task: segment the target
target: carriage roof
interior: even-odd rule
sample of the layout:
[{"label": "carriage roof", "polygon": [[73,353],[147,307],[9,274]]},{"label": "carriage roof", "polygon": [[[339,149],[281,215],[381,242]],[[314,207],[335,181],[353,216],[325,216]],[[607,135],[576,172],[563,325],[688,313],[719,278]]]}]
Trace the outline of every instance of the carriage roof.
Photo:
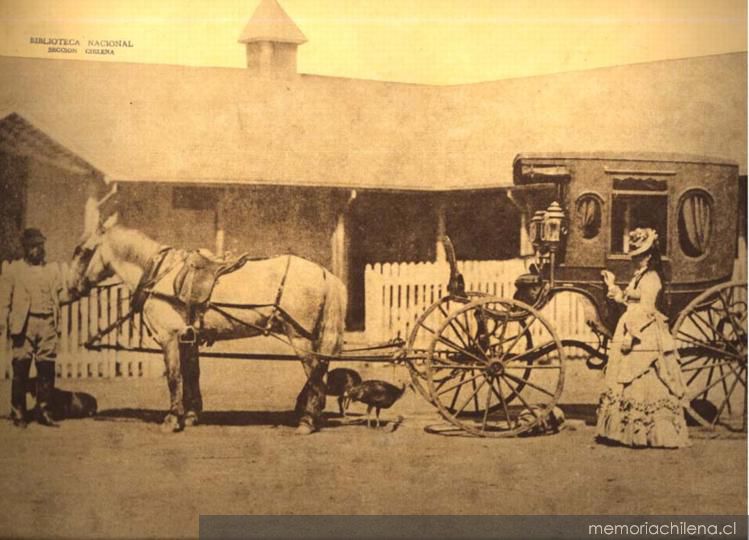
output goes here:
[{"label": "carriage roof", "polygon": [[[642,152],[617,153],[613,152],[546,152],[517,154],[513,161],[513,183],[517,186],[536,184],[565,182],[570,183],[597,184],[596,188],[601,191],[609,191],[609,186],[603,184],[595,173],[617,176],[630,175],[634,178],[639,177],[657,177],[666,179],[677,187],[685,187],[690,183],[711,190],[714,183],[724,181],[725,177],[737,178],[739,166],[737,162],[719,157],[672,153]],[[731,171],[725,175],[715,174],[695,174],[698,169]]]},{"label": "carriage roof", "polygon": [[530,159],[541,159],[548,158],[553,159],[586,160],[629,161],[637,162],[644,161],[682,163],[691,163],[725,165],[739,167],[738,162],[729,159],[712,156],[691,154],[647,152],[531,152],[516,155],[513,161],[514,165],[519,161]]}]

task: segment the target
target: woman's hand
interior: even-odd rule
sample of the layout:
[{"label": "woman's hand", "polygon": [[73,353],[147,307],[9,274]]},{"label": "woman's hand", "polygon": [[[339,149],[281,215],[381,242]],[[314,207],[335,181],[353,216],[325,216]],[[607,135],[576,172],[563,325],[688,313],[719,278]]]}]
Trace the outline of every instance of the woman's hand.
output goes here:
[{"label": "woman's hand", "polygon": [[606,270],[601,270],[601,276],[608,290],[607,293],[607,297],[619,303],[625,303],[625,299],[624,295],[619,287],[615,284],[615,278],[614,274]]}]

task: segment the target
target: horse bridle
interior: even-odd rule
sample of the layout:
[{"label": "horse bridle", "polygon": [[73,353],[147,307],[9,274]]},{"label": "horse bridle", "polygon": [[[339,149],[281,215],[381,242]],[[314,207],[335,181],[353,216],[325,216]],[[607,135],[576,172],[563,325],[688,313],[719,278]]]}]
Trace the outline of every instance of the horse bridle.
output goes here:
[{"label": "horse bridle", "polygon": [[88,240],[84,240],[75,247],[73,256],[74,258],[78,257],[81,262],[85,260],[85,268],[83,272],[80,281],[79,289],[89,291],[92,285],[92,284],[87,275],[89,267],[92,261],[97,248],[100,246],[100,242],[92,247],[84,247],[84,243]]}]

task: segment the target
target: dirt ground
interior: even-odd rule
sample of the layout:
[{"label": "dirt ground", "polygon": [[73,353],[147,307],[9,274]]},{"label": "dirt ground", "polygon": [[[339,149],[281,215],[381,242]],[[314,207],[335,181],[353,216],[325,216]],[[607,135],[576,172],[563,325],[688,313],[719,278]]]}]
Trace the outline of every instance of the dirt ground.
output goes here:
[{"label": "dirt ground", "polygon": [[[167,389],[163,378],[132,380],[62,380],[59,387],[95,394],[102,414],[95,419],[65,421],[58,430],[34,425],[21,432],[6,421],[1,422],[0,484],[4,492],[0,523],[1,536],[129,537],[197,537],[199,514],[743,514],[747,508],[747,440],[725,435],[714,438],[693,429],[693,447],[680,450],[635,450],[594,444],[593,435],[594,404],[601,384],[600,373],[588,371],[579,363],[570,363],[562,402],[569,418],[588,421],[555,435],[506,440],[427,434],[427,426],[441,423],[437,412],[411,391],[382,417],[389,419],[402,414],[406,420],[392,434],[355,425],[331,426],[309,437],[294,436],[290,411],[304,376],[297,363],[224,361],[204,359],[202,383],[206,410],[202,425],[177,434],[162,435],[158,425],[167,406]],[[358,367],[365,377],[399,381],[407,379],[406,369],[388,366]],[[8,414],[9,381],[3,381],[0,414]],[[329,398],[327,410],[332,414],[338,406]],[[352,412],[364,412],[355,403]]]}]

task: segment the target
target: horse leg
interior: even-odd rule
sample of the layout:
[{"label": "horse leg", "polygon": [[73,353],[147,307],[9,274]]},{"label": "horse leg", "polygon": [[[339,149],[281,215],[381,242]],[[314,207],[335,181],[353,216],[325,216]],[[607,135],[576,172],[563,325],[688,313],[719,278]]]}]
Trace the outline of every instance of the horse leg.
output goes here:
[{"label": "horse leg", "polygon": [[296,433],[303,434],[309,434],[319,429],[326,399],[325,386],[323,379],[328,367],[328,361],[320,359],[316,354],[308,352],[309,341],[301,338],[291,337],[293,347],[300,354],[307,380],[297,398],[295,411],[299,417],[299,425]]},{"label": "horse leg", "polygon": [[163,346],[168,386],[170,394],[170,409],[162,424],[162,431],[167,432],[177,432],[183,429],[184,406],[183,401],[183,380],[180,365],[180,350],[178,337],[175,333]]},{"label": "horse leg", "polygon": [[200,374],[199,357],[199,349],[196,343],[180,343],[179,347],[180,351],[180,363],[183,381],[183,400],[185,411],[185,426],[188,427],[197,425],[199,416],[202,411],[203,406],[199,383]]}]

